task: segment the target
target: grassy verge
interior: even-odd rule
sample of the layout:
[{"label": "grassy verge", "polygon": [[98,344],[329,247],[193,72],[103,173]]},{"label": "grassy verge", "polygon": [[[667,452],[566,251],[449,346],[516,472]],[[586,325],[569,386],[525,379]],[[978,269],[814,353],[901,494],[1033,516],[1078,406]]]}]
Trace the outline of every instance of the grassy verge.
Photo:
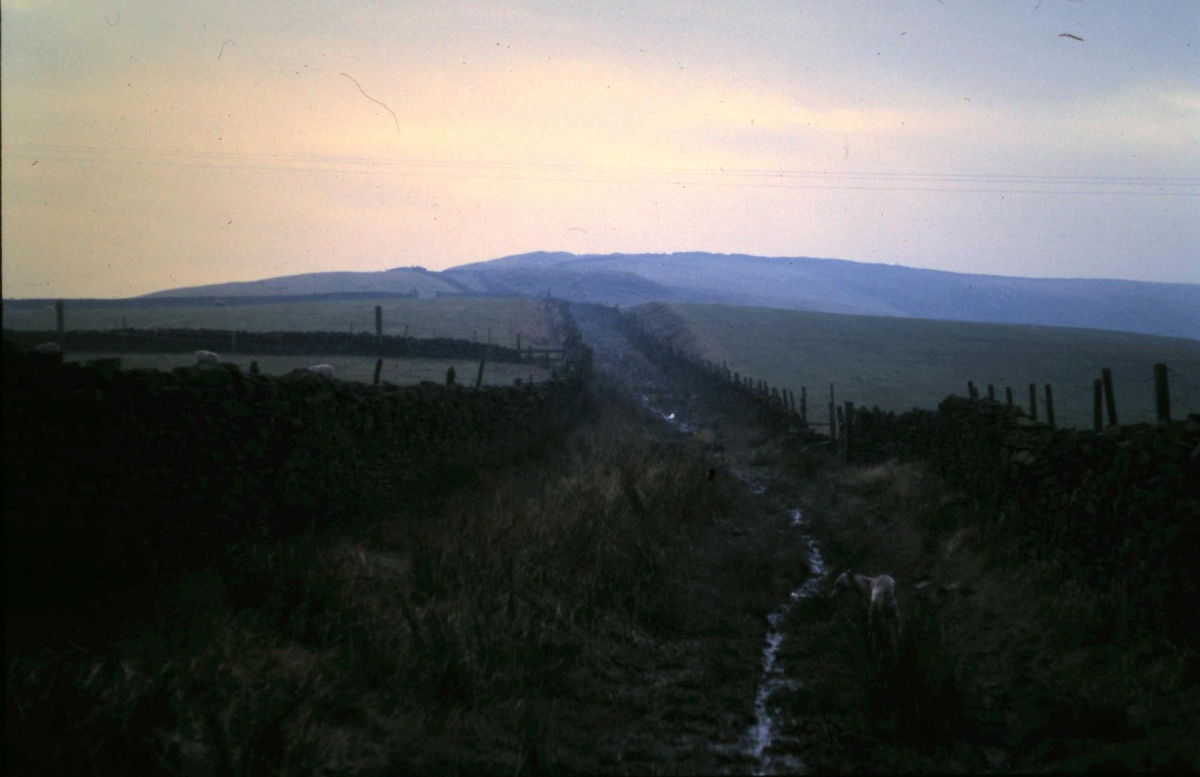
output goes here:
[{"label": "grassy verge", "polygon": [[716,768],[706,744],[748,726],[763,611],[776,601],[780,567],[792,562],[765,531],[737,530],[741,545],[707,541],[734,523],[748,523],[741,484],[729,475],[713,478],[697,445],[666,441],[635,406],[603,401],[587,424],[535,458],[426,508],[387,515],[350,531],[308,535],[282,542],[245,542],[206,568],[160,586],[154,624],[126,628],[119,638],[99,649],[57,641],[9,652],[6,669],[7,773],[187,773],[378,774],[442,769],[507,773],[526,770],[631,771]]},{"label": "grassy verge", "polygon": [[1194,770],[1200,767],[1200,750],[1193,743],[1200,719],[1196,656],[1158,636],[1122,626],[1121,603],[1087,589],[1035,560],[1016,564],[999,549],[983,545],[969,528],[975,508],[917,465],[891,463],[869,468],[829,468],[822,476],[820,513],[831,517],[817,530],[831,557],[867,574],[889,573],[896,578],[905,629],[899,656],[884,660],[870,651],[865,635],[866,608],[853,597],[818,597],[801,603],[791,611],[782,661],[808,685],[790,700],[797,719],[817,720],[820,733],[805,756],[816,768],[881,771]]}]

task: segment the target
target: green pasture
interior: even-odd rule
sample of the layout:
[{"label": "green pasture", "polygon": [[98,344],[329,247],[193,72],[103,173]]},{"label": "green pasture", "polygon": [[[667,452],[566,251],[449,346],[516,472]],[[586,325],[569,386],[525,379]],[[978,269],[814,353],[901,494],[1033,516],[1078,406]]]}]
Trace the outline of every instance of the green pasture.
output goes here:
[{"label": "green pasture", "polygon": [[[99,330],[123,328],[191,328],[234,329],[245,332],[278,331],[334,331],[375,332],[375,305],[383,307],[383,326],[385,335],[405,335],[420,338],[442,337],[486,341],[490,332],[493,343],[513,347],[520,333],[523,346],[547,344],[548,334],[543,307],[535,300],[517,297],[481,297],[413,299],[391,297],[379,299],[304,301],[253,305],[103,308],[73,307],[70,299],[65,302],[64,323],[67,330]],[[39,310],[3,309],[3,328],[18,330],[55,330],[56,324],[53,304]]]},{"label": "green pasture", "polygon": [[[375,358],[362,356],[290,356],[243,354],[221,354],[221,359],[238,365],[245,372],[249,372],[251,361],[257,361],[261,373],[268,375],[283,375],[295,369],[318,364],[333,365],[335,379],[371,383],[374,377]],[[411,385],[423,381],[444,382],[448,368],[454,366],[458,384],[474,385],[480,362],[467,359],[390,359],[384,359],[381,379],[400,385]],[[84,362],[99,358],[120,357],[122,369],[156,369],[164,371],[195,364],[194,354],[188,353],[157,354],[149,353],[80,353],[68,353],[64,359],[69,362]],[[549,378],[550,370],[526,364],[488,362],[485,366],[483,380],[485,385],[510,385],[517,378],[527,381],[541,382]]]},{"label": "green pasture", "polygon": [[1005,386],[1013,389],[1014,401],[1028,407],[1030,383],[1037,384],[1039,418],[1044,418],[1044,385],[1052,384],[1057,424],[1088,429],[1093,421],[1093,381],[1106,366],[1112,370],[1120,424],[1155,420],[1152,365],[1164,361],[1169,367],[1173,418],[1200,411],[1200,341],[1095,330],[874,317],[723,305],[652,303],[633,311],[653,332],[674,340],[703,358],[728,365],[730,369],[794,391],[798,401],[803,387],[808,390],[810,419],[825,421],[831,382],[838,400],[900,412],[916,407],[932,409],[949,394],[967,395],[967,381],[973,381],[985,397],[989,382],[1003,401]]}]

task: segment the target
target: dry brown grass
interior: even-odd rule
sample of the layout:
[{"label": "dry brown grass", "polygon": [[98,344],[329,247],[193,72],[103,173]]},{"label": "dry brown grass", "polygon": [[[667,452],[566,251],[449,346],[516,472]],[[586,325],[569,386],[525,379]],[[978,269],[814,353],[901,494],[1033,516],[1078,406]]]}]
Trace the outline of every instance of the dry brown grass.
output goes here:
[{"label": "dry brown grass", "polygon": [[[586,770],[640,769],[664,754],[631,751],[646,712],[661,715],[659,694],[669,692],[688,700],[736,683],[755,659],[754,614],[730,611],[714,589],[705,594],[693,570],[707,563],[758,586],[742,555],[707,560],[697,556],[698,537],[739,513],[745,496],[732,476],[708,479],[710,464],[693,445],[662,444],[630,407],[605,405],[596,421],[545,456],[450,498],[431,514],[406,513],[348,534],[311,535],[280,543],[246,544],[212,569],[178,581],[161,592],[158,624],[137,628],[105,649],[11,656],[8,665],[8,772],[313,774],[453,770],[514,772],[534,760]],[[697,639],[730,628],[747,654],[737,658],[691,655],[671,648],[673,638]]]}]

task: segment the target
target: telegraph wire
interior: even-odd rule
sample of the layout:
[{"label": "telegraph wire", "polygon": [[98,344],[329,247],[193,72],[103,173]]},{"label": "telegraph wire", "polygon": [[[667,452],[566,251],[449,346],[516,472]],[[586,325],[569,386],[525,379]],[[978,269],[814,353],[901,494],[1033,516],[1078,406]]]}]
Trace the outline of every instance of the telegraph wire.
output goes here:
[{"label": "telegraph wire", "polygon": [[[1018,194],[1160,196],[1193,197],[1200,196],[1200,184],[1186,184],[1174,182],[1154,183],[1109,183],[1014,181],[981,179],[949,180],[944,179],[912,180],[911,183],[941,183],[945,186],[890,186],[822,185],[810,183],[772,183],[753,181],[734,181],[649,178],[575,177],[544,175],[516,175],[455,172],[425,172],[395,169],[389,170],[261,164],[241,164],[163,159],[159,160],[48,155],[31,152],[4,155],[62,162],[150,166],[163,168],[331,173],[338,175],[376,175],[421,178],[631,185],[657,185],[678,186],[781,189],[788,190],[832,190],[855,191]],[[1023,185],[1061,186],[1068,185],[1164,187],[1168,186],[1198,187],[1197,191],[1157,191],[1133,189],[1093,188],[1089,189],[1031,188],[1022,189],[997,187]],[[907,183],[905,179],[881,177],[875,178],[849,179],[847,183],[859,180],[876,180],[882,183]],[[478,164],[464,164],[463,167],[485,167]],[[986,188],[966,188],[972,185]],[[829,174],[832,181],[840,180]]]},{"label": "telegraph wire", "polygon": [[[946,185],[933,191],[973,191],[956,185],[1001,186],[1023,185],[1044,187],[1079,186],[1120,188],[1078,190],[1038,189],[1036,193],[1125,193],[1196,196],[1192,191],[1139,191],[1134,187],[1191,189],[1200,187],[1200,178],[1161,177],[997,174],[974,173],[868,172],[742,168],[653,167],[556,163],[380,159],[347,156],[241,152],[217,152],[25,143],[4,144],[6,156],[31,156],[66,162],[125,163],[155,166],[204,167],[216,169],[285,170],[355,174],[383,174],[420,176],[419,169],[461,169],[506,172],[504,177],[479,173],[425,174],[430,177],[493,177],[500,180],[558,180],[591,183],[668,183],[776,188],[806,188],[795,184],[769,184],[735,179],[808,179],[853,183],[866,182]],[[705,177],[718,180],[651,180],[643,178],[561,178],[508,174],[532,171],[564,174],[665,175]],[[1033,192],[1001,188],[993,191],[1020,193]]]}]

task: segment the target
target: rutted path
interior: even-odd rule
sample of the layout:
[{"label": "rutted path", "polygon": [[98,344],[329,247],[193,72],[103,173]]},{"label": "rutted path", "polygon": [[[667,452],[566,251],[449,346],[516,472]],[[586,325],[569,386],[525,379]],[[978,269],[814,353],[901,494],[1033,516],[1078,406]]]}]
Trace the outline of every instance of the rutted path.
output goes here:
[{"label": "rutted path", "polygon": [[762,774],[803,772],[804,761],[792,754],[804,751],[787,712],[773,700],[776,692],[798,688],[800,680],[787,677],[777,658],[784,639],[783,620],[796,602],[817,593],[826,574],[825,563],[816,541],[809,535],[799,486],[752,462],[744,443],[745,428],[738,429],[722,408],[709,404],[702,393],[677,385],[623,336],[613,313],[576,305],[572,312],[595,355],[595,367],[681,435],[700,439],[713,459],[724,464],[724,469],[746,485],[758,523],[753,526],[733,524],[718,527],[713,541],[734,546],[752,532],[771,537],[774,547],[786,549],[782,558],[770,559],[781,567],[772,571],[773,588],[749,605],[757,616],[758,630],[738,635],[741,673],[753,673],[753,684],[746,678],[734,685],[743,690],[754,687],[753,694],[743,692],[739,703],[745,708],[737,710],[720,709],[722,702],[714,698],[711,709],[702,705],[694,711],[730,724],[707,727],[700,721],[690,721],[686,710],[678,717],[680,730],[671,741],[662,743],[667,762],[657,766],[664,771],[713,771]]}]

